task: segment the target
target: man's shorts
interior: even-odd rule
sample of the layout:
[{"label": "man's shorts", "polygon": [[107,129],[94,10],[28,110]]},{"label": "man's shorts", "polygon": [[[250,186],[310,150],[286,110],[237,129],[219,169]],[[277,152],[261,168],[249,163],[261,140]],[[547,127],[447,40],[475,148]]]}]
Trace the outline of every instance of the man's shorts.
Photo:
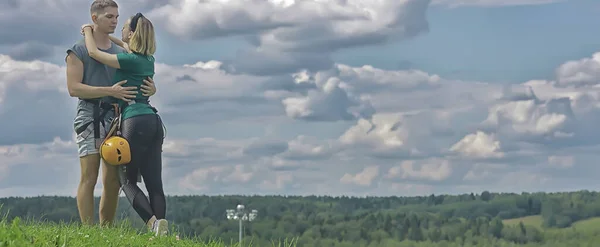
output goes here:
[{"label": "man's shorts", "polygon": [[[78,149],[79,157],[83,157],[91,154],[95,154],[100,153],[96,145],[93,128],[93,104],[79,99],[77,107],[77,112],[76,116],[74,120],[74,130],[76,130],[81,126],[87,123],[90,123],[87,128],[89,128],[76,136],[76,142],[78,145]],[[105,116],[103,120],[100,124],[100,139],[103,140],[110,128],[110,124],[114,116],[114,112],[110,110]]]}]

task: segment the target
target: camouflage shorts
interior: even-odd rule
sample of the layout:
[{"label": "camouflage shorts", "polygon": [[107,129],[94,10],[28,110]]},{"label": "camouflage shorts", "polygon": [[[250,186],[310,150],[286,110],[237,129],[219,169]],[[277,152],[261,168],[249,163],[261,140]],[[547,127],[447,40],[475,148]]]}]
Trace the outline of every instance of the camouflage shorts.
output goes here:
[{"label": "camouflage shorts", "polygon": [[[99,148],[94,137],[93,124],[89,124],[86,129],[82,132],[76,135],[76,142],[78,145],[78,151],[79,157],[83,157],[91,154],[95,154],[99,153]],[[79,99],[77,107],[77,113],[74,120],[74,130],[76,130],[88,123],[93,122],[93,104]],[[110,127],[111,122],[114,117],[114,112],[110,111],[104,117],[100,124],[100,139],[103,140]]]}]

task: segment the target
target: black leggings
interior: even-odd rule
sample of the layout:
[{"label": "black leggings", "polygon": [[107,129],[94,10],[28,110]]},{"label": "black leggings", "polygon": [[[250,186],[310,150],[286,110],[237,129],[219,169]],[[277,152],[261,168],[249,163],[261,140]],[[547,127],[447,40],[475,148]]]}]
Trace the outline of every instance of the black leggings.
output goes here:
[{"label": "black leggings", "polygon": [[[132,206],[145,223],[154,215],[158,219],[164,219],[166,212],[166,203],[162,181],[162,146],[164,137],[164,133],[162,121],[158,115],[140,115],[123,120],[121,127],[122,135],[129,143],[131,151],[131,162],[125,166],[126,172],[125,178],[121,180],[122,188],[126,196],[129,200]],[[148,193],[149,201],[137,184],[138,176],[138,172],[140,172],[146,186]]]}]

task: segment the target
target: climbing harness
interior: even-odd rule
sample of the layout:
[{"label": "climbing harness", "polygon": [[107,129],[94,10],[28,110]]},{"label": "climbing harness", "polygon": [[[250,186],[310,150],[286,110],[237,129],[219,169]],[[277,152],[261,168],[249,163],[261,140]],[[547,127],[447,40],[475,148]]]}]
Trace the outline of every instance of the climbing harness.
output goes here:
[{"label": "climbing harness", "polygon": [[93,105],[93,117],[92,121],[85,123],[75,130],[77,135],[88,136],[93,130],[95,143],[95,148],[99,148],[103,140],[100,137],[100,125],[105,128],[106,124],[104,120],[107,113],[115,109],[113,105],[107,102],[101,100],[91,99],[83,99],[83,101]]}]

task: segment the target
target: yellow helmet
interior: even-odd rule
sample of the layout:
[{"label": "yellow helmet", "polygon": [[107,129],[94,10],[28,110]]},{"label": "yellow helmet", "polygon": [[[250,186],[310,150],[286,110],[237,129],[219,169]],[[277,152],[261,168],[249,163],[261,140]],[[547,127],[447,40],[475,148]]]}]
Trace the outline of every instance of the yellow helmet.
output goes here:
[{"label": "yellow helmet", "polygon": [[121,165],[128,164],[131,160],[131,153],[129,144],[127,140],[119,136],[112,136],[103,141],[99,151],[102,158],[107,163],[111,165]]}]

